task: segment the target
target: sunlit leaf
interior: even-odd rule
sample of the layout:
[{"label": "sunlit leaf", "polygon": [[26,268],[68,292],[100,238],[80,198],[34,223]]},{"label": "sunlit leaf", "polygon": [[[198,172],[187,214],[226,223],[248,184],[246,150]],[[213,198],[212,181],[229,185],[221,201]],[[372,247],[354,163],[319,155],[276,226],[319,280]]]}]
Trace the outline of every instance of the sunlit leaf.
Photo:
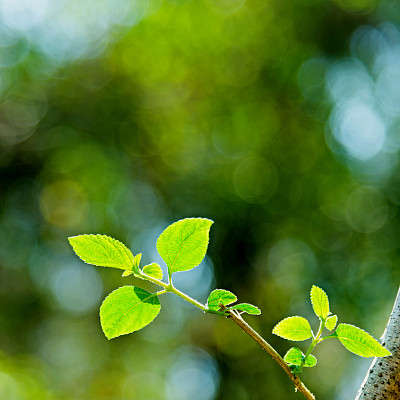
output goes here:
[{"label": "sunlit leaf", "polygon": [[307,360],[305,362],[304,367],[313,367],[317,364],[317,360],[315,356],[311,354],[307,357]]},{"label": "sunlit leaf", "polygon": [[261,314],[261,310],[257,307],[251,304],[247,303],[241,303],[228,308],[230,309],[234,309],[245,312],[249,314],[255,315],[259,315]]},{"label": "sunlit leaf", "polygon": [[220,289],[214,289],[210,294],[208,298],[207,303],[208,308],[216,310],[220,309],[220,304],[227,305],[231,304],[237,301],[237,297],[231,292],[226,290]]},{"label": "sunlit leaf", "polygon": [[151,264],[144,266],[142,271],[145,274],[156,279],[161,280],[163,277],[163,272],[159,264],[155,263],[151,263]]},{"label": "sunlit leaf", "polygon": [[310,293],[311,301],[315,314],[321,319],[326,319],[329,314],[330,314],[329,307],[329,302],[327,294],[320,288],[314,285],[313,285]]},{"label": "sunlit leaf", "polygon": [[284,361],[289,364],[296,365],[300,365],[302,361],[303,354],[299,348],[295,347],[290,348],[284,357]]},{"label": "sunlit leaf", "polygon": [[294,317],[289,317],[279,322],[273,329],[272,333],[273,333],[283,338],[294,341],[300,341],[308,339],[312,337],[312,333],[311,328],[309,322],[305,318],[298,316],[292,316]]},{"label": "sunlit leaf", "polygon": [[125,270],[132,270],[133,266],[133,256],[131,252],[124,244],[113,238],[103,235],[94,235],[82,235],[69,237],[69,242],[73,248],[74,252],[86,263],[98,266],[117,268]]},{"label": "sunlit leaf", "polygon": [[343,324],[339,324],[335,332],[335,335],[343,345],[345,347],[350,351],[357,355],[364,357],[382,357],[391,355],[390,351],[384,348],[381,344],[365,331],[359,328],[349,324],[345,324],[341,323]]},{"label": "sunlit leaf", "polygon": [[209,231],[213,221],[203,218],[188,218],[176,222],[165,229],[157,240],[157,249],[167,266],[170,274],[180,271],[187,271],[199,265],[204,258],[207,250],[209,239]]},{"label": "sunlit leaf", "polygon": [[338,319],[337,315],[331,315],[333,316],[329,316],[326,320],[326,324],[325,325],[328,330],[333,330],[335,327],[337,323]]},{"label": "sunlit leaf", "polygon": [[151,323],[158,314],[161,307],[157,294],[152,294],[140,288],[132,286],[124,286],[117,289],[108,295],[103,302],[100,308],[100,318],[103,331],[106,337],[110,339],[139,330]]},{"label": "sunlit leaf", "polygon": [[134,270],[138,271],[139,269],[139,267],[142,255],[141,253],[138,254],[133,257],[133,260]]},{"label": "sunlit leaf", "polygon": [[[304,357],[304,355],[301,350],[296,347],[292,347],[294,348],[289,349],[285,356],[284,357],[285,362],[286,362],[290,365],[295,365],[300,366]],[[312,367],[316,365],[317,361],[316,357],[311,354],[310,354],[304,364],[304,367]]]}]

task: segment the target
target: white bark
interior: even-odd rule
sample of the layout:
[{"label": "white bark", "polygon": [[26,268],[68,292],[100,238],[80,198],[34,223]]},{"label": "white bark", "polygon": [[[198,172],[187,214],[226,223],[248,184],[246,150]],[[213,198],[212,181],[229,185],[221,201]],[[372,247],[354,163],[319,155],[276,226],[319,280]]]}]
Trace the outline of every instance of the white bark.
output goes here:
[{"label": "white bark", "polygon": [[375,358],[372,363],[361,387],[357,395],[355,400],[400,400],[400,290],[399,288],[394,306],[384,333],[381,339],[381,342],[393,355],[383,358]]}]

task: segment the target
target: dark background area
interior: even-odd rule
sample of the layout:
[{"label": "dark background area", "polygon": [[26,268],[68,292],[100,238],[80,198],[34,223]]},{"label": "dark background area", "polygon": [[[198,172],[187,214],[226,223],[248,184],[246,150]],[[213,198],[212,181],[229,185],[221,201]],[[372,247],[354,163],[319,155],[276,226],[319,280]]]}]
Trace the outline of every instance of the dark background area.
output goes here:
[{"label": "dark background area", "polygon": [[[100,329],[98,309],[104,296],[119,286],[130,283],[151,290],[156,289],[130,277],[122,278],[119,271],[85,265],[73,253],[66,237],[86,233],[103,233],[122,241],[135,253],[143,252],[143,262],[160,261],[154,243],[164,228],[178,219],[198,216],[214,219],[206,261],[190,272],[176,274],[175,285],[203,303],[215,287],[233,290],[241,301],[259,305],[262,317],[245,317],[283,356],[292,344],[271,334],[272,327],[285,316],[304,315],[318,328],[308,298],[313,283],[326,290],[339,321],[357,325],[379,338],[385,327],[399,285],[400,125],[400,4],[395,0],[294,0],[289,2],[262,0],[119,0],[35,2],[0,0],[0,397],[9,400],[149,400],[221,400],[300,399],[284,373],[232,322],[206,314],[169,295],[163,296],[161,313],[151,325],[134,334],[107,341]],[[319,399],[353,399],[370,362],[347,352],[339,343],[327,341],[316,348],[317,366],[304,372],[303,379]],[[308,343],[297,343],[305,351]]]}]

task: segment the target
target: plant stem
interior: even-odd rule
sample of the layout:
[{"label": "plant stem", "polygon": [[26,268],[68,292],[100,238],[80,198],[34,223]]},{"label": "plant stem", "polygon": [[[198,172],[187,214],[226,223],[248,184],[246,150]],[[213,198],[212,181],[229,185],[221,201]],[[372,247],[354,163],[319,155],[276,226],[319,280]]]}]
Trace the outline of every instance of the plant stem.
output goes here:
[{"label": "plant stem", "polygon": [[286,373],[292,381],[297,389],[303,394],[306,399],[311,400],[315,400],[314,396],[304,384],[297,375],[293,374],[289,366],[270,344],[263,339],[259,334],[244,321],[240,315],[232,310],[228,310],[229,315],[230,319],[234,322],[246,333],[262,347],[278,364]]},{"label": "plant stem", "polygon": [[170,286],[167,290],[177,295],[183,299],[187,301],[198,308],[199,308],[203,311],[206,311],[207,308],[204,305],[177,289],[172,285],[172,280]]},{"label": "plant stem", "polygon": [[[173,293],[205,312],[212,313],[222,316],[227,316],[238,325],[270,355],[286,373],[297,389],[309,400],[315,400],[315,397],[303,383],[298,376],[293,374],[289,366],[270,344],[267,342],[243,320],[239,313],[232,310],[227,310],[222,304],[221,307],[222,311],[210,310],[204,305],[174,287],[171,280],[167,283],[156,279],[142,273],[141,273],[140,277],[160,286],[161,286],[165,289],[157,293],[160,294],[168,292]],[[322,330],[320,326],[319,337]]]},{"label": "plant stem", "polygon": [[204,305],[179,290],[173,286],[171,278],[168,283],[163,282],[145,274],[141,273],[138,277],[151,282],[164,288],[165,289],[157,294],[161,294],[170,292],[175,294],[205,312],[215,314],[221,316],[227,316],[226,313],[215,310],[210,310]]},{"label": "plant stem", "polygon": [[314,337],[312,342],[309,347],[299,367],[299,373],[301,373],[302,369],[303,368],[308,357],[309,356],[316,345],[317,344],[322,340],[321,337],[322,332],[325,326],[325,321],[324,319],[320,321],[320,324],[319,329],[316,336]]}]

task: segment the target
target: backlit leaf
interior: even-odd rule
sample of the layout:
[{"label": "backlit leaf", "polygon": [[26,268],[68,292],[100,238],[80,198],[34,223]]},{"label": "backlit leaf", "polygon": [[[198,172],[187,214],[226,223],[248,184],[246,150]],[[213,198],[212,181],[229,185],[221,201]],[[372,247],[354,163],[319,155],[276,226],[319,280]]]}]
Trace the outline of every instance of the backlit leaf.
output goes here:
[{"label": "backlit leaf", "polygon": [[214,289],[210,294],[208,298],[207,303],[208,308],[216,310],[220,310],[220,304],[227,305],[231,304],[237,301],[237,297],[231,292],[226,290],[220,289]]},{"label": "backlit leaf", "polygon": [[203,218],[188,218],[176,222],[165,229],[157,240],[157,249],[160,255],[168,267],[169,274],[180,271],[187,271],[199,265],[204,258],[207,250],[209,239],[209,231],[213,221]]},{"label": "backlit leaf", "polygon": [[296,365],[300,365],[302,361],[302,357],[304,356],[300,349],[299,349],[296,347],[292,347],[292,348],[288,350],[288,351],[284,357],[284,361],[289,364]]},{"label": "backlit leaf", "polygon": [[117,289],[108,295],[103,302],[100,308],[100,318],[103,331],[106,337],[110,339],[139,330],[151,323],[158,314],[161,307],[157,294],[152,294],[140,288],[132,286],[124,286]]},{"label": "backlit leaf", "polygon": [[132,270],[134,266],[132,253],[124,244],[113,238],[103,235],[94,235],[82,235],[69,237],[69,242],[73,248],[74,252],[86,263],[98,266],[109,267],[127,270]]},{"label": "backlit leaf", "polygon": [[339,324],[335,332],[335,335],[344,346],[350,351],[357,355],[364,357],[382,357],[387,356],[392,354],[386,349],[376,340],[373,337],[363,330],[359,328],[352,325],[346,324]]},{"label": "backlit leaf", "polygon": [[133,257],[133,262],[134,268],[137,272],[139,269],[139,267],[142,255],[140,252],[139,254],[138,254]]},{"label": "backlit leaf", "polygon": [[[284,358],[285,362],[286,362],[291,365],[295,365],[300,366],[302,361],[304,357],[304,355],[301,350],[295,347],[292,347],[294,348],[289,349]],[[304,367],[312,367],[316,365],[317,361],[316,357],[311,354],[310,354],[305,362]]]},{"label": "backlit leaf", "polygon": [[329,307],[329,302],[327,294],[320,288],[314,285],[313,285],[310,293],[311,301],[315,314],[321,319],[326,319],[329,314],[330,314]]},{"label": "backlit leaf", "polygon": [[143,273],[156,279],[161,280],[163,277],[163,272],[159,264],[155,263],[151,263],[151,264],[144,266],[142,272],[143,270]]},{"label": "backlit leaf", "polygon": [[326,324],[325,325],[327,329],[332,331],[335,327],[337,323],[338,319],[337,315],[331,315],[333,316],[329,316],[326,320]]},{"label": "backlit leaf", "polygon": [[249,314],[255,315],[259,315],[261,314],[261,310],[257,307],[251,304],[247,303],[241,303],[228,308],[230,309],[234,309],[245,312]]},{"label": "backlit leaf", "polygon": [[317,364],[317,360],[315,356],[311,354],[307,357],[307,360],[305,362],[304,367],[313,367]]},{"label": "backlit leaf", "polygon": [[300,341],[308,339],[312,337],[312,333],[311,328],[309,322],[305,318],[298,316],[292,316],[294,317],[289,317],[279,322],[273,329],[272,333],[273,333],[283,338],[294,341]]}]

